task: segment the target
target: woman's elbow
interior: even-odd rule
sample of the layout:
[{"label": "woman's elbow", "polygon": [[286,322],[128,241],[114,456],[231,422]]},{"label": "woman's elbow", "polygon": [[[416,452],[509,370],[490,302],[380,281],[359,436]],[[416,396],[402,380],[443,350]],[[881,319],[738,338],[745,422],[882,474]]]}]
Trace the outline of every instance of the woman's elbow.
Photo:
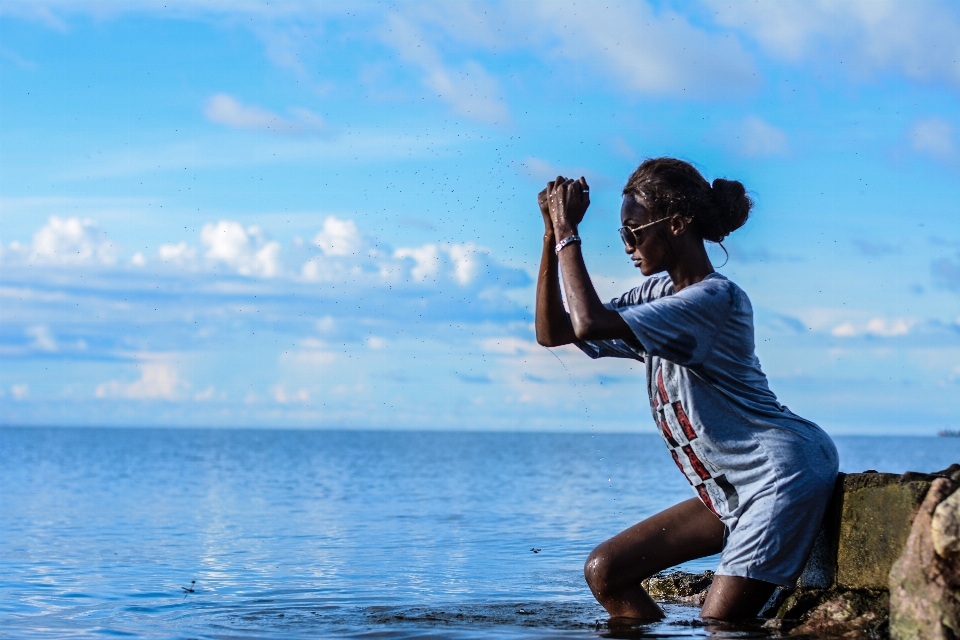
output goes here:
[{"label": "woman's elbow", "polygon": [[554,336],[546,335],[546,336],[538,334],[536,338],[539,345],[548,348],[552,348],[562,346],[569,343],[569,341],[565,341],[558,339]]},{"label": "woman's elbow", "polygon": [[598,313],[594,314],[585,314],[581,316],[572,318],[573,331],[577,339],[582,341],[610,339],[619,335],[617,330],[616,323],[623,323],[618,314],[613,313],[612,318],[609,314]]},{"label": "woman's elbow", "polygon": [[574,333],[577,339],[583,341],[595,338],[596,328],[595,323],[589,318],[579,318],[572,321]]}]

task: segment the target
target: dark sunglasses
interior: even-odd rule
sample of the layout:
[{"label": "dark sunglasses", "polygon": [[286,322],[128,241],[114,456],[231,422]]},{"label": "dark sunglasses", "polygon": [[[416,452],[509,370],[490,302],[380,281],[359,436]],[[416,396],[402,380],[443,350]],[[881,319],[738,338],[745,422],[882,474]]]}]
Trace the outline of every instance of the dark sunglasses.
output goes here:
[{"label": "dark sunglasses", "polygon": [[673,216],[668,216],[637,227],[622,227],[618,230],[621,238],[626,247],[638,247],[642,242],[641,237],[637,235],[637,232],[666,220],[668,220]]}]

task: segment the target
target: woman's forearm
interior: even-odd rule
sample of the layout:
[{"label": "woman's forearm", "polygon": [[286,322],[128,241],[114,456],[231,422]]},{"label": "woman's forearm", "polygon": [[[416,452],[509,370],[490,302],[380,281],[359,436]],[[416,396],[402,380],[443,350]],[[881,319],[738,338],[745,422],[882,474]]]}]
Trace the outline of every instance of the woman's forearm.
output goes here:
[{"label": "woman's forearm", "polygon": [[[548,302],[556,298],[559,309],[560,295],[559,286],[555,287],[555,293],[548,285],[547,276],[557,279],[557,262],[563,277],[563,288],[570,313],[564,327],[568,327],[572,337],[565,333],[564,344],[578,339],[583,340],[625,338],[632,335],[630,328],[617,312],[605,308],[595,290],[585,267],[579,241],[574,241],[563,247],[557,261],[545,241],[543,263],[549,261],[550,269],[541,269],[540,282]],[[549,183],[544,195],[555,238],[578,240],[577,226],[584,216],[589,205],[589,188],[583,177],[575,181],[558,176],[556,180]],[[538,303],[538,341],[540,334],[539,313],[540,307]],[[555,305],[549,304],[549,310],[553,309]]]},{"label": "woman's forearm", "polygon": [[563,285],[569,312],[569,317],[574,335],[581,340],[598,340],[632,337],[632,332],[620,314],[605,307],[599,297],[591,281],[584,262],[580,243],[567,245],[559,254],[559,262],[563,277]]},{"label": "woman's forearm", "polygon": [[557,255],[554,251],[555,241],[552,231],[547,231],[544,236],[541,260],[538,276],[536,306],[536,319],[535,323],[537,340],[541,346],[554,347],[572,343],[577,339],[563,303],[559,278]]}]

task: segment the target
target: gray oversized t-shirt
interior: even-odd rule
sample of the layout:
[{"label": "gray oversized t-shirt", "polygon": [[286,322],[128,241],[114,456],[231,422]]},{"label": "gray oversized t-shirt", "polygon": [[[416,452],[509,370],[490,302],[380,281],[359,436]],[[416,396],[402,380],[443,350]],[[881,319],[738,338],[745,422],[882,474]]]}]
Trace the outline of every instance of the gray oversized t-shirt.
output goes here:
[{"label": "gray oversized t-shirt", "polygon": [[[836,477],[837,455],[830,437],[815,424],[796,415],[780,403],[770,389],[755,352],[752,306],[746,294],[733,282],[715,272],[702,281],[675,293],[670,277],[654,277],[605,306],[618,312],[634,333],[634,338],[597,341],[579,341],[578,346],[592,358],[619,357],[645,361],[648,392],[653,418],[673,458],[706,506],[715,512],[731,532],[736,529],[740,518],[755,504],[783,515],[796,511],[803,499],[821,498]],[[757,514],[760,507],[753,508],[757,528],[777,514]]]}]

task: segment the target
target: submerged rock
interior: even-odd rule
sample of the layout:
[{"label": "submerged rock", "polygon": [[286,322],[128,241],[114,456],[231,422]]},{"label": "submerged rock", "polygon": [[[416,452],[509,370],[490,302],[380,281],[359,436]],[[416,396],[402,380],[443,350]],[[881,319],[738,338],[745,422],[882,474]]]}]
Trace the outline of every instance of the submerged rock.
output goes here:
[{"label": "submerged rock", "polygon": [[690,605],[701,607],[714,578],[714,572],[708,571],[701,574],[693,574],[681,571],[661,572],[643,581],[642,585],[655,601]]},{"label": "submerged rock", "polygon": [[793,592],[780,607],[779,615],[765,624],[767,628],[777,629],[789,636],[836,637],[849,637],[880,640],[887,637],[888,603],[889,598],[886,590],[847,590],[834,588],[825,590],[817,589],[799,589]]}]

